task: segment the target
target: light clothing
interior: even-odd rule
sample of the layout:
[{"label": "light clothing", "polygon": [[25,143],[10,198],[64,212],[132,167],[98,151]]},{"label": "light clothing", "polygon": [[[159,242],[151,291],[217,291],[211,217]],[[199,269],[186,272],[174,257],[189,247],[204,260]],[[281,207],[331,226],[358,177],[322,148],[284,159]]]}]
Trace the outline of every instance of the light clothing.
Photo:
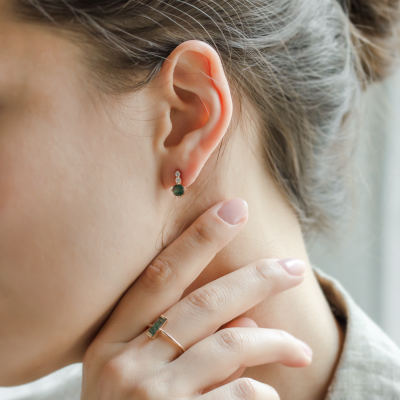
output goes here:
[{"label": "light clothing", "polygon": [[345,340],[341,356],[332,382],[330,386],[326,400],[400,400],[400,350],[394,343],[355,303],[351,297],[336,280],[328,276],[316,268],[315,272],[321,287],[337,319],[345,328]]},{"label": "light clothing", "polygon": [[[382,331],[354,302],[350,296],[336,280],[328,276],[316,268],[315,272],[321,287],[339,323],[344,327],[345,337],[343,349],[338,366],[328,392],[326,400],[400,400],[400,350]],[[0,388],[0,400],[79,400],[82,375],[81,370],[81,365],[74,365],[33,383],[19,387],[5,389]]]}]

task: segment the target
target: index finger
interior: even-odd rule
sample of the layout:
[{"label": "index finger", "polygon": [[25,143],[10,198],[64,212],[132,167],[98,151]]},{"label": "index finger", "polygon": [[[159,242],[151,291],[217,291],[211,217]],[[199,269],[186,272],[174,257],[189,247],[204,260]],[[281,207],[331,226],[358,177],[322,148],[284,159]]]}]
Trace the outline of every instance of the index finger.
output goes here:
[{"label": "index finger", "polygon": [[227,201],[219,202],[204,213],[186,230],[182,234],[155,258],[123,296],[99,334],[99,338],[108,342],[126,343],[139,335],[165,311],[178,302],[183,292],[197,277],[221,249],[227,245],[239,232],[247,222],[248,208],[247,204],[243,199],[237,198]]}]

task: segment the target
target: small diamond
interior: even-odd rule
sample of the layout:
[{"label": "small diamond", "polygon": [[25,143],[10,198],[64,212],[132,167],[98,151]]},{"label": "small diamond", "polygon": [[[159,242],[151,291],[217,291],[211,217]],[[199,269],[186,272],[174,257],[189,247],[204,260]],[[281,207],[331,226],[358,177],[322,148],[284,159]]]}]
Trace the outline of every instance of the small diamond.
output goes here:
[{"label": "small diamond", "polygon": [[178,176],[176,177],[180,176],[180,172],[178,171],[176,171],[175,174],[175,176]]},{"label": "small diamond", "polygon": [[177,177],[175,180],[175,181],[177,184],[181,184],[181,178]]}]

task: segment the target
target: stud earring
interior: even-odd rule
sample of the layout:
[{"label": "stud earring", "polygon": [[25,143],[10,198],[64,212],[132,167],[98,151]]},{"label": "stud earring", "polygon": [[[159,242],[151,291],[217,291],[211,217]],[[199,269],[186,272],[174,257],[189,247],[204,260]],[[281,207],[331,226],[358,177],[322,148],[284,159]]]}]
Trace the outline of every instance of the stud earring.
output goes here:
[{"label": "stud earring", "polygon": [[181,172],[177,171],[175,173],[175,179],[176,185],[171,189],[174,195],[178,197],[180,197],[185,193],[186,189],[181,184],[181,180],[180,173]]}]

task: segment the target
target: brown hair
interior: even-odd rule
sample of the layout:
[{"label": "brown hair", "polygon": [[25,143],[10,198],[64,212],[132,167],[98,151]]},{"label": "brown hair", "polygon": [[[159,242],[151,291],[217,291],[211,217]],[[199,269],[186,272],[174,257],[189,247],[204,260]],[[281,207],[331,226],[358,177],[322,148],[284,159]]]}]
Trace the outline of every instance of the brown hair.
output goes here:
[{"label": "brown hair", "polygon": [[399,0],[381,0],[377,1],[369,0],[341,0],[342,7],[347,12],[350,17],[353,36],[355,40],[355,49],[359,57],[363,71],[370,81],[382,80],[393,72],[397,64],[400,49],[399,24],[400,17]]},{"label": "brown hair", "polygon": [[99,82],[116,91],[136,90],[149,82],[174,48],[184,41],[194,39],[205,41],[215,48],[220,55],[235,97],[246,96],[261,115],[261,130],[267,167],[297,213],[304,230],[325,228],[342,215],[347,196],[346,183],[348,162],[351,157],[353,140],[347,127],[348,117],[358,98],[361,90],[368,82],[383,79],[394,69],[399,53],[399,0],[235,0],[11,0],[17,12],[26,19],[55,26],[73,35],[86,47],[100,77]]}]

